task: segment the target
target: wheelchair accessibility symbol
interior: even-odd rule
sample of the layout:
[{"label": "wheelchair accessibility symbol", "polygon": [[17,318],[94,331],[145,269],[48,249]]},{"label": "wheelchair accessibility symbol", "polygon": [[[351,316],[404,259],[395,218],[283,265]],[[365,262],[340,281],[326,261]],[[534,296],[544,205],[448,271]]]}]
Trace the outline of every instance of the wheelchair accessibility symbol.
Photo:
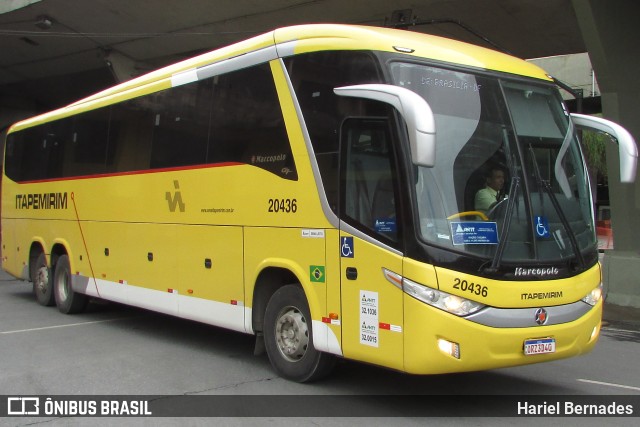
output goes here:
[{"label": "wheelchair accessibility symbol", "polygon": [[539,238],[546,238],[550,236],[549,227],[548,221],[546,217],[542,216],[536,216],[535,219],[536,223],[535,227],[536,229],[536,233]]},{"label": "wheelchair accessibility symbol", "polygon": [[343,237],[342,236],[340,245],[341,245],[340,249],[342,257],[351,258],[355,257],[354,256],[354,251],[353,247],[354,247],[353,237]]}]

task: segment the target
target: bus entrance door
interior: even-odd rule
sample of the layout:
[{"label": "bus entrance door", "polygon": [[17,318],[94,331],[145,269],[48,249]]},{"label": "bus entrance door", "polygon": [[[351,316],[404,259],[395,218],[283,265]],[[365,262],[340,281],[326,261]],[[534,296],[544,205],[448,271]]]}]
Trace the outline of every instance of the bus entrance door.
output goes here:
[{"label": "bus entrance door", "polygon": [[392,138],[388,118],[349,118],[343,122],[341,136],[341,226],[339,242],[342,308],[342,333],[343,353],[347,357],[402,370],[403,352],[403,295],[400,282],[403,258],[401,253],[393,247],[398,245],[400,230],[396,220],[400,217],[396,211],[397,189]]}]

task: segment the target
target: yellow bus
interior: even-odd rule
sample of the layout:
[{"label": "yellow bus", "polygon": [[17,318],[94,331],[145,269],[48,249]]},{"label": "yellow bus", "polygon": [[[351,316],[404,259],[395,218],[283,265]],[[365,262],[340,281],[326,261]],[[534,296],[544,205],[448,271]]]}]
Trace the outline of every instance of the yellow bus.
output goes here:
[{"label": "yellow bus", "polygon": [[[124,83],[60,109],[14,124],[7,133],[2,187],[2,266],[10,274],[32,282],[36,301],[45,306],[56,304],[62,313],[80,312],[91,297],[113,301],[256,335],[256,348],[265,350],[276,372],[299,383],[323,377],[340,357],[416,374],[471,371],[549,361],[591,351],[599,334],[603,301],[590,185],[576,131],[579,126],[608,132],[618,141],[623,182],[635,179],[637,151],[633,138],[623,128],[606,120],[568,114],[553,80],[535,65],[497,52],[451,40],[401,30],[345,25],[311,25],[283,28],[189,59]],[[475,205],[478,191],[491,192],[491,206]]]}]

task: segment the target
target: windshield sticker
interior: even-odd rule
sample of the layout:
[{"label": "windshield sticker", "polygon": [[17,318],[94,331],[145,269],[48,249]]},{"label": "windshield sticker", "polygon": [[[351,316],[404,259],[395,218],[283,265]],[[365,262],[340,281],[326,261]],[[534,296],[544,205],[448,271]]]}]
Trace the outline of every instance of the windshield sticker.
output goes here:
[{"label": "windshield sticker", "polygon": [[471,221],[466,221],[464,222],[450,222],[454,245],[473,244],[498,244],[497,222]]},{"label": "windshield sticker", "polygon": [[471,90],[475,92],[479,92],[482,85],[474,82],[470,82],[466,80],[455,78],[455,74],[451,73],[454,77],[453,79],[437,78],[432,77],[422,76],[420,82],[422,85],[440,87],[449,89],[453,89],[465,91]]},{"label": "windshield sticker", "polygon": [[375,228],[376,232],[380,233],[389,232],[396,232],[396,220],[394,219],[376,219],[375,222]]},{"label": "windshield sticker", "polygon": [[548,220],[546,217],[542,216],[535,216],[536,229],[536,233],[537,237],[541,239],[550,237],[549,226]]}]

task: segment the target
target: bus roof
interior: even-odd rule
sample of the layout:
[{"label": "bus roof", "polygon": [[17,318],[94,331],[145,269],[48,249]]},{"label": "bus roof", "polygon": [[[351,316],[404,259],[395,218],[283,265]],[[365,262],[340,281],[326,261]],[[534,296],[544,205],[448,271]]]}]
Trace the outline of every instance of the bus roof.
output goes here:
[{"label": "bus roof", "polygon": [[228,46],[205,53],[157,70],[107,89],[59,109],[17,123],[9,129],[8,133],[59,118],[70,116],[86,109],[88,110],[113,103],[120,99],[125,99],[160,90],[170,88],[172,76],[187,71],[276,45],[279,57],[322,50],[373,50],[400,53],[410,56],[481,69],[501,72],[550,81],[551,79],[542,69],[521,59],[499,52],[462,42],[436,36],[404,30],[375,27],[335,24],[311,24],[280,28]]}]

